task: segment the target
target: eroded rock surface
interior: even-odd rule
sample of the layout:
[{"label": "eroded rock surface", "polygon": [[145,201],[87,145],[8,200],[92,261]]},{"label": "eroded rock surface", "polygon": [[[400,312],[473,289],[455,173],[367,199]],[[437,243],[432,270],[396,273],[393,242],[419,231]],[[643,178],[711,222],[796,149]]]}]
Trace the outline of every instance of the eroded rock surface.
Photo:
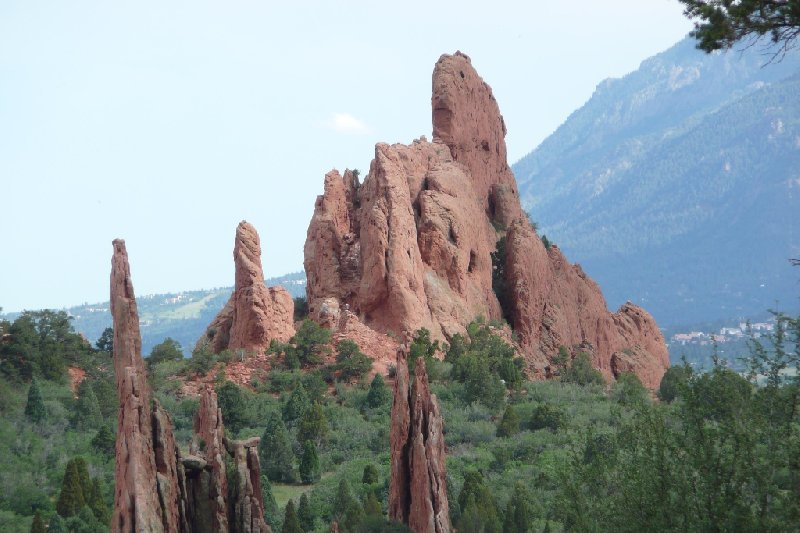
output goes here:
[{"label": "eroded rock surface", "polygon": [[416,533],[441,533],[450,531],[449,510],[446,487],[445,447],[443,432],[443,422],[436,397],[430,393],[424,358],[416,359],[413,382],[409,385],[409,374],[405,350],[401,348],[398,352],[390,433],[391,463],[391,475],[389,491],[389,517],[393,520],[406,524]]},{"label": "eroded rock surface", "polygon": [[[342,175],[334,170],[325,175],[324,194],[317,198],[305,245],[305,267],[308,278],[307,292],[311,317],[334,330],[346,310],[356,315],[361,323],[378,332],[392,335],[427,327],[434,338],[445,339],[464,331],[468,323],[481,316],[489,320],[506,318],[520,334],[519,349],[527,361],[529,375],[545,376],[561,345],[571,350],[584,342],[592,345],[595,365],[610,379],[624,371],[634,371],[648,387],[656,387],[669,362],[664,339],[650,315],[634,305],[626,305],[616,313],[610,313],[598,286],[576,265],[570,265],[556,247],[546,250],[522,211],[514,177],[506,160],[505,125],[490,87],[479,77],[466,54],[442,55],[434,70],[432,84],[433,143],[421,138],[408,145],[377,143],[368,175],[361,185],[349,170]],[[492,264],[492,254],[503,237],[507,242],[502,265]],[[498,272],[506,289],[501,308],[492,274]]]},{"label": "eroded rock surface", "polygon": [[224,443],[224,428],[221,411],[218,406],[216,393],[210,385],[206,385],[201,394],[200,403],[194,422],[194,432],[199,441],[199,446],[210,472],[208,483],[208,503],[210,507],[211,525],[213,531],[228,531],[227,500],[228,489],[227,482],[227,475],[224,457],[225,450]]},{"label": "eroded rock surface", "polygon": [[206,345],[214,354],[226,349],[253,352],[263,352],[274,338],[285,343],[294,335],[294,303],[290,294],[283,287],[265,287],[261,258],[261,248],[259,235],[253,226],[245,221],[241,221],[237,228],[233,254],[235,267],[235,282],[234,291],[229,300],[207,329],[205,334],[198,342],[198,346]]},{"label": "eroded rock surface", "polygon": [[264,520],[264,512],[260,479],[260,465],[257,446],[260,440],[259,436],[239,441],[224,441],[228,452],[233,457],[236,483],[230,487],[230,497],[234,520],[231,530],[240,533],[271,533],[271,529]]}]

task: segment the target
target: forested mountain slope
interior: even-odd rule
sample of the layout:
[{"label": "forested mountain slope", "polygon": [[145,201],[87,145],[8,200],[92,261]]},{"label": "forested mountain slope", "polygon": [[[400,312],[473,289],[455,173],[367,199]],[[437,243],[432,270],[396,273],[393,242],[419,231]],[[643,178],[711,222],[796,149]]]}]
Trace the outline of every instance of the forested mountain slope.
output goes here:
[{"label": "forested mountain slope", "polygon": [[543,232],[600,283],[612,309],[627,299],[644,305],[663,326],[756,313],[775,305],[789,310],[798,307],[798,274],[786,259],[800,256],[800,53],[796,50],[770,65],[759,47],[708,55],[695,49],[693,41],[687,38],[664,52],[643,62],[638,70],[622,78],[603,81],[586,104],[571,115],[559,129],[513,167],[523,202]]}]

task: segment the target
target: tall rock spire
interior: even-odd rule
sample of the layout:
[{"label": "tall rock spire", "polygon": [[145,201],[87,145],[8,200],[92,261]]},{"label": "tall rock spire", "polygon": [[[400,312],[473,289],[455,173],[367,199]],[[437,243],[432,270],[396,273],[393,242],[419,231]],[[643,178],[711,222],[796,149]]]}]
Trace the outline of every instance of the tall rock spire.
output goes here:
[{"label": "tall rock spire", "polygon": [[418,358],[415,363],[414,378],[409,389],[409,373],[405,348],[401,348],[398,352],[390,433],[391,463],[391,477],[389,491],[389,518],[406,524],[416,533],[448,533],[451,529],[446,484],[445,449],[442,418],[436,397],[430,393],[424,358]]},{"label": "tall rock spire", "polygon": [[235,284],[234,291],[227,303],[209,326],[203,337],[198,342],[198,346],[206,345],[215,353],[228,349],[255,352],[264,351],[274,338],[285,343],[294,333],[294,303],[290,294],[281,287],[265,287],[262,267],[260,238],[255,228],[246,221],[241,221],[237,227],[233,254],[235,269]]}]

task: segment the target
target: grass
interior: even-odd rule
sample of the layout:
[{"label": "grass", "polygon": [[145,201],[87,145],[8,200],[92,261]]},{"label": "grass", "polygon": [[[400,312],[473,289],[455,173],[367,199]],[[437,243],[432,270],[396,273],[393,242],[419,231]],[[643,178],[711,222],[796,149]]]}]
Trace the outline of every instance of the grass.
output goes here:
[{"label": "grass", "polygon": [[[279,508],[284,509],[289,500],[298,501],[302,494],[308,493],[314,488],[316,484],[303,485],[297,484],[282,484],[273,482],[271,483],[273,495]],[[323,479],[330,477],[334,472],[326,472],[321,475]]]}]

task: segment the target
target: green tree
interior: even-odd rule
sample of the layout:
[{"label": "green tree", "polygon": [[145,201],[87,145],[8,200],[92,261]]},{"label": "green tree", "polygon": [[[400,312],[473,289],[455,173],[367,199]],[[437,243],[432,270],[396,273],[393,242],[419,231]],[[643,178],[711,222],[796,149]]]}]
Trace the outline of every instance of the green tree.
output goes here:
[{"label": "green tree", "polygon": [[287,424],[291,424],[302,418],[305,413],[310,409],[311,403],[305,388],[302,382],[296,385],[282,410],[283,419]]},{"label": "green tree", "polygon": [[67,530],[63,520],[60,515],[56,514],[50,518],[48,526],[47,533],[67,533]]},{"label": "green tree", "polygon": [[148,367],[151,369],[157,364],[167,361],[178,361],[183,360],[183,353],[181,345],[176,341],[168,336],[163,342],[154,346],[147,360]]},{"label": "green tree", "polygon": [[34,516],[31,527],[30,533],[46,533],[46,530],[44,522],[39,512],[37,511]]},{"label": "green tree", "polygon": [[363,471],[362,478],[362,483],[365,484],[370,485],[378,483],[379,479],[379,474],[377,468],[371,463],[365,466]]},{"label": "green tree", "polygon": [[535,408],[529,421],[528,428],[533,431],[541,429],[548,429],[555,432],[566,426],[567,417],[565,411],[561,408],[555,405],[548,403],[544,403],[539,405]]},{"label": "green tree", "polygon": [[520,428],[520,419],[513,407],[509,404],[506,408],[496,432],[497,437],[509,437],[519,432]]},{"label": "green tree", "polygon": [[290,340],[290,344],[294,346],[297,356],[302,366],[321,363],[323,356],[329,353],[328,344],[331,338],[331,331],[318,325],[317,323],[309,319],[305,319],[296,333]]},{"label": "green tree", "polygon": [[69,517],[78,513],[86,504],[80,475],[76,461],[73,459],[67,463],[58,500],[56,504],[56,511],[63,517]]},{"label": "green tree", "polygon": [[294,454],[288,432],[280,416],[273,412],[269,418],[259,446],[260,461],[268,478],[272,481],[290,483],[296,480],[294,468]]},{"label": "green tree", "polygon": [[529,492],[522,483],[517,482],[514,492],[506,507],[505,516],[503,524],[503,533],[523,533],[529,530],[532,523],[533,513],[531,502],[532,498]]},{"label": "green tree", "polygon": [[630,372],[626,372],[619,375],[613,387],[612,394],[615,400],[624,405],[631,406],[636,406],[648,401],[649,397],[649,393],[636,374]]},{"label": "green tree", "polygon": [[108,524],[111,518],[110,513],[103,496],[103,490],[102,483],[98,476],[92,479],[90,491],[87,500],[87,504],[99,522],[103,524]]},{"label": "green tree", "polygon": [[364,502],[364,514],[367,516],[383,516],[383,512],[380,503],[375,495],[374,491],[370,491],[367,495]]},{"label": "green tree", "polygon": [[591,361],[588,354],[584,352],[580,352],[573,360],[570,368],[564,371],[561,380],[562,382],[573,383],[584,386],[589,385],[604,385],[605,382],[600,372],[593,368]]},{"label": "green tree", "polygon": [[478,471],[469,471],[465,473],[463,486],[458,498],[458,505],[463,510],[460,522],[461,527],[456,526],[458,531],[473,531],[487,533],[499,533],[502,529],[499,510],[491,493],[484,483],[483,477]]},{"label": "green tree", "polygon": [[358,345],[352,340],[346,339],[338,342],[337,349],[336,363],[334,366],[335,371],[338,371],[340,380],[347,381],[353,379],[358,379],[370,371],[372,367],[372,360],[362,353]]},{"label": "green tree", "polygon": [[306,493],[303,493],[300,498],[297,513],[298,519],[301,526],[305,531],[311,531],[314,527],[315,516],[308,497]]},{"label": "green tree", "polygon": [[731,47],[740,40],[750,37],[768,35],[774,44],[781,44],[784,51],[792,48],[800,32],[800,8],[795,0],[678,0],[685,6],[684,14],[695,22],[695,30],[690,34],[698,40],[697,47],[707,52]]},{"label": "green tree", "polygon": [[346,513],[353,505],[353,504],[358,505],[357,501],[352,494],[349,484],[345,478],[342,478],[339,482],[334,500],[333,507],[334,516],[341,524],[344,520]]},{"label": "green tree", "polygon": [[95,345],[98,351],[107,353],[109,356],[113,356],[113,327],[108,327],[103,330],[101,335],[97,340]]},{"label": "green tree", "polygon": [[367,396],[367,405],[372,408],[377,408],[388,403],[391,400],[392,394],[391,390],[387,387],[384,379],[380,373],[376,373],[370,384],[370,387]]},{"label": "green tree", "polygon": [[286,505],[283,525],[281,531],[283,533],[305,533],[300,524],[295,508],[294,502],[290,499]]},{"label": "green tree", "polygon": [[421,328],[415,332],[411,343],[409,347],[408,356],[408,364],[409,372],[413,375],[416,360],[422,356],[426,361],[426,366],[430,366],[431,361],[439,349],[439,341],[431,341],[430,335],[430,331],[425,328]]},{"label": "green tree", "polygon": [[242,390],[238,385],[229,381],[225,381],[221,386],[217,387],[218,404],[221,410],[225,427],[233,433],[238,433],[247,423],[246,417],[247,403]]},{"label": "green tree", "polygon": [[668,402],[672,402],[680,395],[680,391],[686,386],[693,373],[691,367],[687,363],[677,366],[670,366],[663,376],[659,386],[658,396],[661,401]]},{"label": "green tree", "polygon": [[80,384],[78,388],[78,400],[75,409],[73,424],[76,428],[83,430],[91,430],[100,427],[103,422],[102,415],[99,404],[89,379],[84,379]]},{"label": "green tree", "polygon": [[43,400],[38,384],[36,380],[32,380],[31,384],[28,391],[28,396],[25,411],[26,417],[33,422],[38,423],[45,419],[46,415],[46,412]]},{"label": "green tree", "polygon": [[320,480],[320,466],[315,443],[311,440],[305,440],[303,443],[303,451],[300,462],[299,470],[301,481],[305,484],[312,484]]},{"label": "green tree", "polygon": [[277,530],[280,518],[280,511],[274,496],[269,478],[263,473],[260,475],[260,480],[262,499],[264,507],[264,518],[267,523],[273,530]]},{"label": "green tree", "polygon": [[108,424],[103,424],[91,442],[91,446],[97,451],[108,456],[113,456],[115,453],[115,447],[116,439],[113,431]]},{"label": "green tree", "polygon": [[328,431],[328,423],[323,411],[322,407],[319,403],[315,402],[305,413],[302,417],[298,426],[297,437],[299,442],[304,442],[310,440],[319,445],[326,438]]}]

